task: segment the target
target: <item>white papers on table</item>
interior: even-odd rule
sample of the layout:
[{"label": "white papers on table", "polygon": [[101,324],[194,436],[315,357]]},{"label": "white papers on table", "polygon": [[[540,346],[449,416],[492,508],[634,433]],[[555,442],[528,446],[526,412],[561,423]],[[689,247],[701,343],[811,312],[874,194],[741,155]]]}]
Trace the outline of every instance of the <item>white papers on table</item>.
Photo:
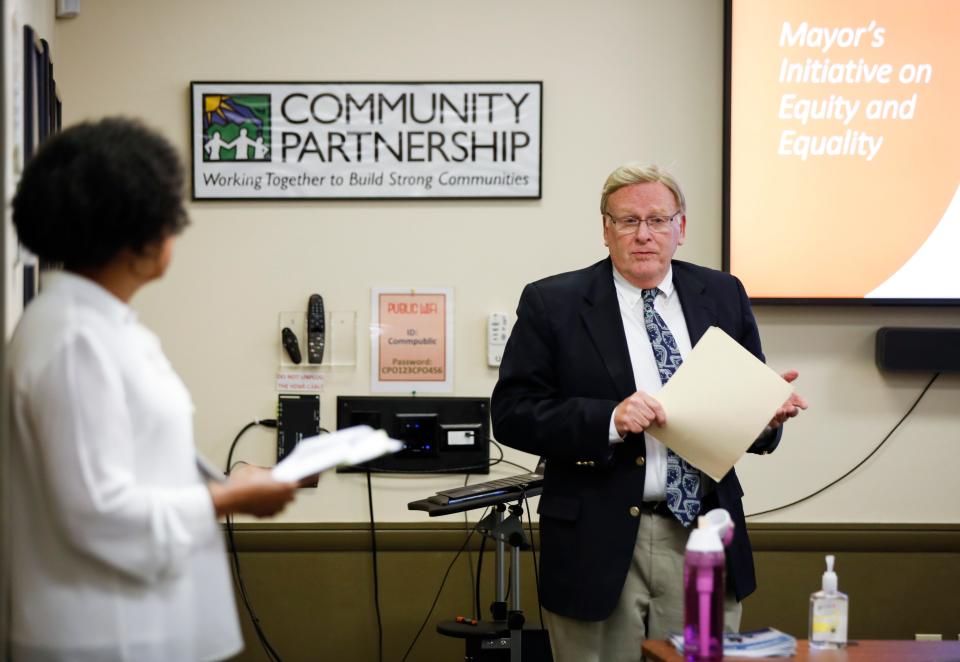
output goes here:
[{"label": "white papers on table", "polygon": [[302,439],[290,453],[272,469],[272,477],[278,481],[287,482],[296,481],[341,464],[351,465],[367,461],[385,454],[396,452],[403,447],[403,443],[389,438],[383,430],[377,430],[365,425],[361,425],[317,436]]},{"label": "white papers on table", "polygon": [[[723,633],[723,657],[761,658],[766,657],[789,657],[795,655],[797,644],[795,638],[774,628],[766,628],[759,630],[741,633]],[[684,649],[684,638],[682,634],[673,634],[669,639],[678,651],[682,653]]]},{"label": "white papers on table", "polygon": [[711,327],[701,338],[671,378],[655,396],[664,409],[668,423],[663,427],[651,426],[651,433],[666,446],[718,482],[734,465],[765,427],[776,411],[789,397],[793,389],[788,382],[717,327]]}]

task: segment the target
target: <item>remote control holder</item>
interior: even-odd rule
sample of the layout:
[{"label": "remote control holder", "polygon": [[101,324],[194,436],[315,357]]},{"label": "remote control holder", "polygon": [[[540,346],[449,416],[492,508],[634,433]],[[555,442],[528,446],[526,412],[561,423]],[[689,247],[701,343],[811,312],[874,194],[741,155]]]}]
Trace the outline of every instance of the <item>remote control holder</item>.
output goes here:
[{"label": "remote control holder", "polygon": [[[309,352],[308,311],[306,305],[302,311],[286,311],[278,313],[278,323],[276,332],[278,364],[279,370],[308,371],[320,368],[326,370],[336,368],[356,368],[357,338],[356,311],[324,311],[324,339],[321,363],[310,363]],[[296,337],[301,359],[299,365],[293,361],[283,342],[283,328],[288,328]]]}]

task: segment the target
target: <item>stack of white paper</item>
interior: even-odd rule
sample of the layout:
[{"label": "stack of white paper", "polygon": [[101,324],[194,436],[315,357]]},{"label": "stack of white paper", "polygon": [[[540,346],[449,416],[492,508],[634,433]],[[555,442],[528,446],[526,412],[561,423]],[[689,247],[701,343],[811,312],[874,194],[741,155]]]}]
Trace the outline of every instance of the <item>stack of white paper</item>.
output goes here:
[{"label": "stack of white paper", "polygon": [[[795,655],[797,646],[795,638],[774,628],[766,628],[759,630],[741,633],[724,633],[723,652],[723,657],[761,658],[766,657],[787,657]],[[682,653],[684,649],[684,639],[682,634],[675,634],[670,637],[671,643]]]},{"label": "stack of white paper", "polygon": [[351,465],[367,461],[386,454],[395,452],[403,448],[403,442],[389,438],[383,430],[375,430],[368,426],[362,425],[303,439],[297,445],[294,450],[272,469],[272,476],[277,480],[283,482],[293,482],[339,465]]}]

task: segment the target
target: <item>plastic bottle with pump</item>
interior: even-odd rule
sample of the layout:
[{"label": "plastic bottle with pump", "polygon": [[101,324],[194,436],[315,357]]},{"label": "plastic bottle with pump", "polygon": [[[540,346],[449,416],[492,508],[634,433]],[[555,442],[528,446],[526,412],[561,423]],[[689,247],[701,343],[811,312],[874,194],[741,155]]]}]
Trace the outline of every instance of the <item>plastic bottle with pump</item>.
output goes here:
[{"label": "plastic bottle with pump", "polygon": [[838,591],[838,578],[833,569],[835,559],[834,555],[826,555],[826,570],[822,576],[822,589],[811,594],[809,618],[809,644],[811,649],[839,649],[845,647],[847,642],[847,633],[849,600],[847,595]]},{"label": "plastic bottle with pump", "polygon": [[714,509],[698,519],[698,528],[691,532],[686,548],[684,570],[684,656],[688,662],[721,660],[723,656],[723,634],[725,587],[725,560],[724,547],[729,545],[733,537],[733,521],[725,509]]}]

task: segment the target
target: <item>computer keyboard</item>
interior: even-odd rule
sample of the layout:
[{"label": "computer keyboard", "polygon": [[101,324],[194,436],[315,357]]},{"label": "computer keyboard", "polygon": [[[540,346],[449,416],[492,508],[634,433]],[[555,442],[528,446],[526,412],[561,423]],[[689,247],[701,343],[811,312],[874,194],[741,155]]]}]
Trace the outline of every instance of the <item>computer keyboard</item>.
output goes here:
[{"label": "computer keyboard", "polygon": [[487,482],[439,491],[427,500],[442,505],[450,505],[493,496],[515,493],[519,496],[524,492],[543,485],[543,473],[530,472]]}]

